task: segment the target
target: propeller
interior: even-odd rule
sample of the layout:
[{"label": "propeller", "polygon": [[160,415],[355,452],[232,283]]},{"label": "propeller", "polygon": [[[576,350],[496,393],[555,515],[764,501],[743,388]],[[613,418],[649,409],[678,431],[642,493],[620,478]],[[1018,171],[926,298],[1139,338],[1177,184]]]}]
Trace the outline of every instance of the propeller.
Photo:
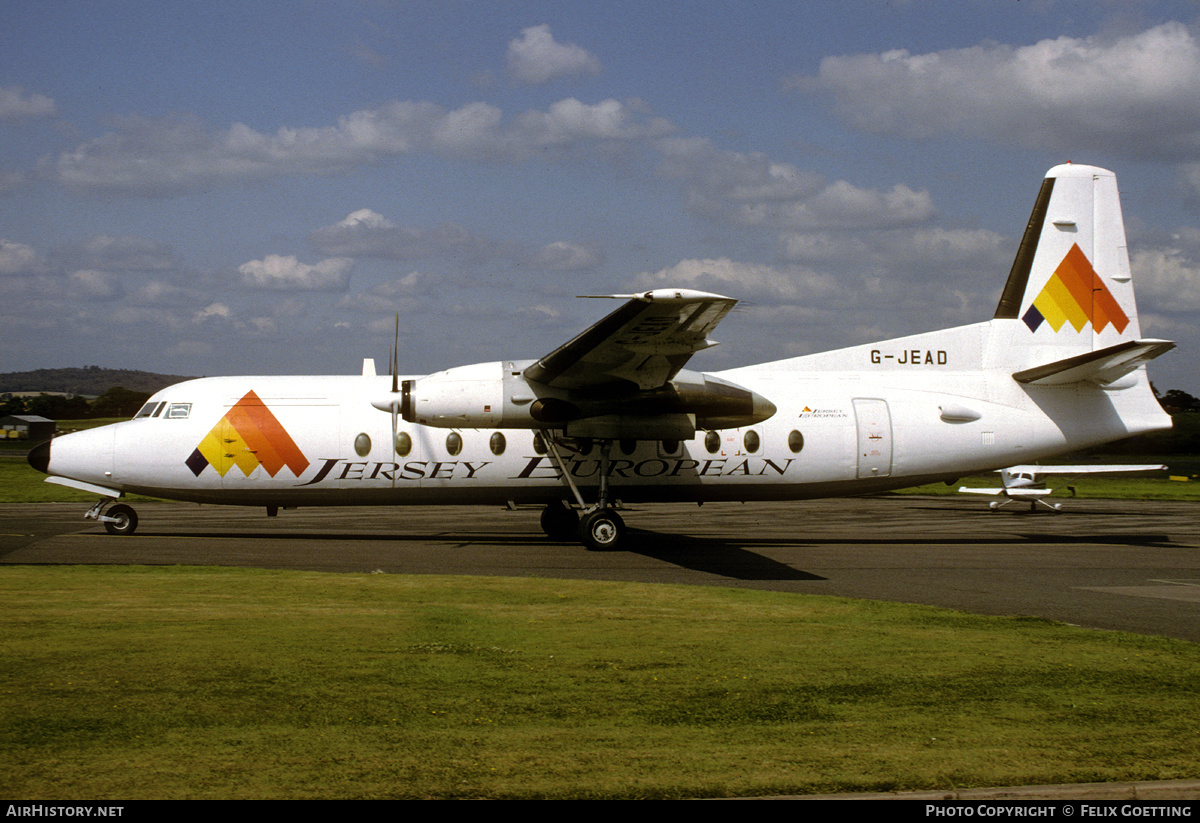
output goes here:
[{"label": "propeller", "polygon": [[[397,312],[395,316],[395,325],[394,338],[391,350],[390,365],[392,401],[390,405],[391,424],[391,451],[396,454],[398,445],[397,441],[398,433],[398,414],[399,410],[396,395],[399,391],[398,360],[399,317]],[[395,486],[395,472],[393,472],[392,486]]]}]

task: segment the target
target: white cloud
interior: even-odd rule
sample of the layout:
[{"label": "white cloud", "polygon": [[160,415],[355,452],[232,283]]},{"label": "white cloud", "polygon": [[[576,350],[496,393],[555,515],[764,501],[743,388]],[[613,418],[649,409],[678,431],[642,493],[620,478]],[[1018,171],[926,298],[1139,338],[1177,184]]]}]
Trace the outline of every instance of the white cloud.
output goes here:
[{"label": "white cloud", "polygon": [[199,293],[191,289],[158,280],[152,280],[142,284],[132,293],[129,302],[141,305],[185,307],[194,305],[200,298]]},{"label": "white cloud", "polygon": [[821,63],[817,77],[793,79],[793,88],[831,93],[840,117],[869,132],[924,138],[944,134],[964,134],[1031,146],[1113,150],[1129,155],[1178,157],[1193,154],[1200,146],[1200,44],[1185,25],[1173,21],[1127,37],[1060,37],[1021,47],[993,44],[921,54],[898,50],[875,54],[827,57]]},{"label": "white cloud", "polygon": [[180,331],[186,326],[186,322],[175,311],[158,307],[127,305],[123,305],[118,302],[115,308],[105,318],[106,323],[109,319],[119,325],[135,327],[140,330],[150,329],[160,327],[176,332]]},{"label": "white cloud", "polygon": [[1180,170],[1181,174],[1186,186],[1190,188],[1190,194],[1194,197],[1200,194],[1200,163],[1181,163]]},{"label": "white cloud", "polygon": [[650,288],[684,286],[740,298],[749,294],[790,302],[828,296],[839,290],[834,278],[803,268],[791,266],[783,267],[734,261],[728,258],[686,259],[655,273],[644,273],[638,279],[639,288]]},{"label": "white cloud", "polygon": [[40,94],[25,95],[21,87],[14,86],[0,87],[0,123],[13,123],[24,120],[52,116],[56,113],[56,106],[52,99]]},{"label": "white cloud", "polygon": [[15,274],[31,270],[37,261],[37,252],[30,246],[0,238],[0,274]]},{"label": "white cloud", "polygon": [[740,153],[718,149],[706,138],[672,138],[657,140],[656,147],[662,158],[658,174],[687,182],[687,203],[692,210],[714,219],[777,230],[808,231],[822,228],[869,229],[914,225],[930,220],[936,213],[930,195],[899,183],[888,190],[862,188],[845,181],[827,182],[820,176],[789,163],[778,162],[761,153]]},{"label": "white cloud", "polygon": [[522,30],[521,37],[510,41],[507,53],[507,64],[509,72],[518,79],[526,83],[541,84],[557,77],[574,76],[583,74],[594,75],[601,73],[600,60],[580,46],[571,43],[563,44],[555,42],[548,23]]},{"label": "white cloud", "polygon": [[979,229],[969,230],[934,227],[921,227],[878,233],[818,231],[781,233],[779,240],[785,259],[804,262],[841,263],[850,262],[854,265],[887,268],[919,269],[925,272],[943,270],[948,267],[971,268],[977,271],[991,271],[1011,260],[1016,251],[1015,246],[1009,247],[1005,238],[992,231]]},{"label": "white cloud", "polygon": [[590,270],[598,267],[604,260],[604,254],[593,248],[563,241],[556,241],[543,246],[534,257],[534,264],[542,268],[555,271],[575,271]]},{"label": "white cloud", "polygon": [[118,237],[99,235],[84,241],[80,247],[67,250],[66,254],[76,254],[84,260],[88,266],[103,269],[154,271],[173,268],[176,264],[174,255],[170,248],[149,240],[132,236]]},{"label": "white cloud", "polygon": [[842,228],[847,229],[884,228],[919,224],[932,218],[936,213],[929,192],[914,190],[900,183],[885,191],[858,187],[845,181],[837,181],[806,200],[778,202],[763,202],[739,206],[735,211],[737,221],[746,225],[759,225],[784,229]]},{"label": "white cloud", "polygon": [[29,174],[21,171],[9,171],[4,169],[0,169],[0,195],[4,195],[15,191],[27,184],[31,178]]},{"label": "white cloud", "polygon": [[301,128],[281,127],[274,134],[260,133],[238,122],[225,131],[215,131],[193,116],[175,116],[154,119],[134,116],[121,119],[113,131],[40,162],[42,174],[70,188],[156,196],[172,195],[221,183],[242,183],[282,176],[342,174],[357,167],[416,152],[427,152],[456,159],[521,160],[551,149],[662,137],[674,129],[667,120],[646,115],[639,106],[609,99],[588,105],[572,98],[552,104],[546,112],[529,111],[506,122],[500,108],[477,101],[452,110],[427,102],[395,101],[375,109],[361,110],[340,118],[335,126]]},{"label": "white cloud", "polygon": [[659,141],[656,146],[663,159],[657,171],[664,176],[686,180],[692,185],[697,196],[713,200],[743,202],[792,200],[811,196],[824,185],[821,177],[790,164],[774,161],[762,153],[742,153],[717,149],[708,138],[681,138],[671,137]]},{"label": "white cloud", "polygon": [[82,269],[71,272],[68,277],[72,290],[85,297],[110,297],[115,295],[118,291],[114,278],[106,272],[88,269]]},{"label": "white cloud", "polygon": [[584,104],[573,97],[551,104],[547,112],[528,112],[517,118],[518,132],[523,142],[537,148],[563,146],[585,141],[625,141],[662,136],[672,131],[674,127],[663,118],[647,118],[634,106],[610,98],[593,105]]},{"label": "white cloud", "polygon": [[227,320],[232,317],[232,311],[227,305],[219,302],[214,302],[196,312],[193,316],[192,320],[196,323],[200,323],[214,318]]},{"label": "white cloud", "polygon": [[364,208],[353,212],[336,225],[340,227],[352,230],[361,227],[368,229],[389,229],[395,227],[388,219],[368,208]]},{"label": "white cloud", "polygon": [[1200,257],[1181,248],[1160,246],[1155,248],[1139,249],[1131,254],[1131,268],[1134,274],[1139,307],[1150,308],[1164,314],[1200,311]]},{"label": "white cloud", "polygon": [[397,225],[382,215],[367,209],[359,209],[335,224],[317,229],[310,235],[310,242],[321,253],[346,257],[366,257],[399,260],[409,260],[436,257],[464,258],[476,261],[513,256],[512,249],[486,237],[474,234],[453,222],[430,228],[411,228]]},{"label": "white cloud", "polygon": [[295,256],[267,255],[264,259],[250,261],[240,266],[239,271],[245,284],[254,288],[323,291],[340,291],[346,289],[354,261],[344,258],[331,258],[323,260],[315,265],[301,264]]}]

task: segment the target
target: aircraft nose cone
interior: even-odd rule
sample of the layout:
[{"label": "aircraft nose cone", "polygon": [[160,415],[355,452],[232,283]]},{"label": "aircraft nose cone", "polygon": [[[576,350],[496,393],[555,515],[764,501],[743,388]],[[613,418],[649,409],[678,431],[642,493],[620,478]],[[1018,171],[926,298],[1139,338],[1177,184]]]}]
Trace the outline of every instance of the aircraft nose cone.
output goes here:
[{"label": "aircraft nose cone", "polygon": [[30,466],[42,473],[48,473],[48,468],[50,460],[51,441],[47,440],[37,445],[28,453],[27,460]]}]

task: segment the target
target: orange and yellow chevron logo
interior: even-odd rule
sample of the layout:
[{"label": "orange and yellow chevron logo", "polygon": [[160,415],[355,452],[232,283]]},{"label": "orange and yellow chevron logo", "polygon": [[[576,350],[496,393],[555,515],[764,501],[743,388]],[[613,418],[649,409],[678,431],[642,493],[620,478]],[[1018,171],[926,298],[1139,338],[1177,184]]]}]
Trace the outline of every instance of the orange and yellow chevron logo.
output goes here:
[{"label": "orange and yellow chevron logo", "polygon": [[291,437],[270,410],[253,391],[248,391],[224,416],[204,438],[185,462],[197,477],[210,464],[222,478],[235,465],[248,477],[260,464],[272,478],[286,465],[298,478],[308,466],[309,462]]},{"label": "orange and yellow chevron logo", "polygon": [[1105,285],[1082,250],[1074,244],[1022,318],[1031,331],[1036,331],[1046,321],[1057,333],[1067,321],[1080,333],[1089,321],[1097,334],[1111,323],[1118,333],[1123,332],[1129,321],[1127,316]]}]

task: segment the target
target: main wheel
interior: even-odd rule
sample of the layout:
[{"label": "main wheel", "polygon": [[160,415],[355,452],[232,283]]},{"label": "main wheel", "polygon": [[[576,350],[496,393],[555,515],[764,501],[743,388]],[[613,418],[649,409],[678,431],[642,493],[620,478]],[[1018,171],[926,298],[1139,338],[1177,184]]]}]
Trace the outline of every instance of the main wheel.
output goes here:
[{"label": "main wheel", "polygon": [[599,509],[583,517],[579,525],[579,538],[586,548],[592,551],[612,551],[618,548],[625,535],[625,525],[619,515],[611,509]]},{"label": "main wheel", "polygon": [[109,534],[118,535],[130,535],[135,532],[138,524],[138,518],[133,508],[123,504],[113,506],[104,513],[106,517],[114,518],[114,521],[105,521],[104,526]]},{"label": "main wheel", "polygon": [[579,516],[577,512],[559,501],[547,505],[541,513],[540,522],[541,528],[548,537],[557,541],[565,541],[573,539],[578,533],[579,525]]}]

